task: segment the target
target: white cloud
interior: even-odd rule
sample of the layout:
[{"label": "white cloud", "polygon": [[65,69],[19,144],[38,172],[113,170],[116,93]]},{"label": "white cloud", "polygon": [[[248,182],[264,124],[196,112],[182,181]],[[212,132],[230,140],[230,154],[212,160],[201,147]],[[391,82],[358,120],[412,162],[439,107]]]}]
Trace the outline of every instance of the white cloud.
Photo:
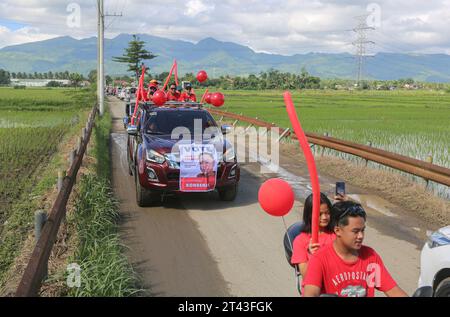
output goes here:
[{"label": "white cloud", "polygon": [[185,14],[190,17],[194,17],[201,13],[202,13],[214,10],[214,5],[210,5],[206,4],[200,0],[191,0],[186,3],[186,8],[187,10]]},{"label": "white cloud", "polygon": [[[206,37],[213,37],[219,40],[236,42],[250,47],[258,51],[286,54],[306,53],[311,51],[320,52],[354,52],[352,44],[357,35],[352,30],[357,24],[356,16],[370,13],[366,8],[375,1],[339,0],[210,0],[168,0],[157,2],[145,0],[107,0],[105,9],[106,13],[123,12],[123,17],[107,17],[105,22],[107,38],[122,33],[146,33],[169,38],[196,41]],[[450,18],[450,0],[399,0],[395,1],[379,0],[375,2],[380,10],[380,26],[374,31],[367,31],[368,38],[377,44],[368,47],[369,54],[379,51],[398,52],[450,52],[450,32],[446,32]],[[13,44],[46,38],[58,35],[67,35],[77,38],[88,37],[97,35],[96,1],[88,0],[76,0],[81,8],[81,24],[79,28],[70,28],[67,24],[67,5],[73,1],[67,0],[3,0],[0,4],[0,18],[11,20],[27,25],[28,29],[12,31],[0,31],[0,47]]]},{"label": "white cloud", "polygon": [[0,47],[25,43],[32,42],[49,39],[59,35],[53,34],[48,34],[40,32],[39,28],[29,27],[24,27],[13,31],[5,27],[0,26]]}]

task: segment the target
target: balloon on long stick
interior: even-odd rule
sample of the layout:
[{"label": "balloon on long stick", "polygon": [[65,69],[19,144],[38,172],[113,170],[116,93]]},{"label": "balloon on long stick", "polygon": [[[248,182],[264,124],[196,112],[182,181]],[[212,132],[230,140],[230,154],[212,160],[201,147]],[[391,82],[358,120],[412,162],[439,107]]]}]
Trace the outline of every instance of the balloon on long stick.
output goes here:
[{"label": "balloon on long stick", "polygon": [[172,65],[172,66],[167,77],[162,89],[164,91],[166,88],[172,74],[173,70],[175,66],[176,65]]},{"label": "balloon on long stick", "polygon": [[208,92],[208,88],[207,88],[204,93],[201,99],[201,103],[204,103],[206,96]]},{"label": "balloon on long stick", "polygon": [[304,154],[309,172],[313,195],[313,203],[312,222],[311,226],[312,234],[312,243],[318,243],[319,225],[320,196],[320,189],[318,176],[314,158],[310,148],[306,137],[303,131],[297,116],[295,108],[290,93],[286,91],[284,94],[284,100],[286,105],[286,109],[294,130]]},{"label": "balloon on long stick", "polygon": [[141,75],[140,77],[138,86],[135,106],[132,118],[131,119],[131,124],[134,125],[136,114],[138,106],[143,94],[143,85],[145,74],[145,67],[143,64],[142,69]]},{"label": "balloon on long stick", "polygon": [[176,86],[179,86],[178,77],[178,66],[176,60],[174,61],[175,69],[174,67],[175,75],[174,73],[175,79]]},{"label": "balloon on long stick", "polygon": [[173,71],[177,66],[176,60],[174,60],[174,62],[168,76],[167,76],[166,80],[162,89],[164,91],[166,88],[171,76],[173,72]]}]

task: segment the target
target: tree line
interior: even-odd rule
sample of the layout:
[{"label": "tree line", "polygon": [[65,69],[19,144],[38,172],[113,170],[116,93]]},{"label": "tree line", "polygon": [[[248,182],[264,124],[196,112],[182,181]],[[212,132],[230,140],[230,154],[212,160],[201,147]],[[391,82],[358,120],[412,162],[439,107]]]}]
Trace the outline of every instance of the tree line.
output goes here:
[{"label": "tree line", "polygon": [[[197,81],[194,73],[187,73],[179,77],[179,81],[187,81],[191,82],[194,88],[205,87],[217,87],[221,89],[250,90],[283,89],[289,90],[302,89],[332,89],[341,90],[356,89],[379,90],[410,89],[443,89],[450,92],[450,85],[445,83],[426,83],[417,81],[411,78],[392,80],[368,80],[362,81],[360,86],[355,86],[355,81],[350,79],[323,79],[311,75],[303,68],[300,74],[295,74],[271,69],[265,72],[260,72],[258,75],[252,74],[245,76],[234,76],[228,75],[217,78],[211,78],[200,85]],[[96,70],[91,70],[86,79],[82,74],[66,72],[27,73],[23,72],[15,73],[0,69],[0,85],[10,85],[10,78],[25,79],[65,79],[70,80],[70,85],[77,87],[83,81],[87,79],[92,84],[96,84]],[[135,76],[112,76],[106,75],[105,80],[108,85],[119,82],[125,82],[129,84],[135,83]],[[145,80],[147,84],[152,79],[156,79],[164,83],[169,73],[163,72],[155,75],[147,74]],[[51,81],[46,85],[50,87],[57,87],[62,85],[56,81]]]},{"label": "tree line", "polygon": [[222,76],[216,79],[212,79],[208,81],[207,85],[222,87],[224,89],[249,90],[283,89],[290,90],[299,89],[319,89],[321,86],[321,79],[310,74],[303,68],[300,74],[296,74],[287,72],[282,72],[278,70],[272,69],[265,72],[261,72],[257,75],[253,74],[246,76]]},{"label": "tree line", "polygon": [[[266,72],[262,72],[258,75],[251,74],[247,76],[232,76],[228,75],[217,78],[209,78],[206,82],[199,84],[194,73],[187,73],[184,75],[179,77],[179,82],[183,81],[187,81],[191,82],[194,88],[205,87],[220,87],[224,89],[262,90],[269,89],[319,89],[321,81],[320,77],[311,76],[304,68],[300,74],[285,73],[272,69]],[[146,75],[145,80],[147,82],[154,79],[164,82],[169,74],[168,72],[161,72],[163,73],[153,75],[149,74]],[[120,82],[133,83],[135,79],[134,77],[126,76],[117,76],[112,79]]]},{"label": "tree line", "polygon": [[87,80],[82,74],[76,73],[70,73],[69,71],[59,72],[46,72],[40,73],[36,72],[32,73],[20,72],[10,72],[0,68],[0,85],[8,85],[11,83],[11,79],[48,79],[53,80],[47,83],[47,87],[58,87],[65,86],[56,80],[70,80],[70,86],[78,87],[82,81]]},{"label": "tree line", "polygon": [[0,85],[8,85],[10,82],[10,76],[9,72],[6,71],[2,69],[0,69]]},{"label": "tree line", "polygon": [[[217,78],[209,78],[206,82],[202,83],[201,87],[220,87],[224,89],[262,90],[269,89],[319,89],[321,81],[319,77],[311,76],[304,68],[300,74],[285,73],[272,69],[266,72],[261,72],[258,76],[253,74],[246,76],[232,76],[228,75]],[[191,82],[194,88],[200,87],[200,84],[197,82],[196,77],[193,73],[186,73],[185,75],[179,77],[179,81],[187,81]],[[162,73],[153,75],[148,74],[146,77],[146,82],[152,79],[156,79],[162,82],[164,82],[169,74],[167,71]],[[126,76],[121,76],[113,79],[121,81],[133,82],[133,78]]]},{"label": "tree line", "polygon": [[47,72],[36,72],[32,73],[20,72],[14,73],[16,72],[11,72],[10,74],[10,78],[15,79],[51,79],[66,80],[70,80],[70,75],[72,74],[68,71],[60,72],[54,72],[51,71]]},{"label": "tree line", "polygon": [[[391,80],[370,80],[362,81],[359,87],[355,84],[355,80],[349,79],[323,79],[311,75],[304,69],[298,74],[289,73],[271,69],[265,72],[261,72],[257,75],[253,74],[246,76],[232,76],[228,75],[217,78],[209,78],[206,82],[199,84],[192,72],[179,77],[179,82],[183,81],[187,81],[191,82],[194,88],[205,87],[215,87],[226,90],[256,90],[277,89],[284,90],[307,89],[359,90],[384,90],[407,89],[447,89],[450,93],[450,85],[445,83],[430,83],[420,82],[410,78]],[[116,76],[112,78],[115,85],[122,85],[119,83],[124,82],[128,85],[135,83],[135,76]],[[164,83],[169,73],[163,72],[155,75],[147,74],[144,81],[147,83],[152,79],[156,79]],[[111,79],[107,83],[111,83]],[[172,82],[174,81],[172,76]]]}]

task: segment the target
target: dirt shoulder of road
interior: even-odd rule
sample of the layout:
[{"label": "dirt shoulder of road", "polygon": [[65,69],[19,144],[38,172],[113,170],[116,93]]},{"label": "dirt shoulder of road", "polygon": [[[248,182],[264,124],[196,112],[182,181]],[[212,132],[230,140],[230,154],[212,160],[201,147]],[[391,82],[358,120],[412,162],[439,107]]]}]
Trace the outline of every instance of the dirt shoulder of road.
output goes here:
[{"label": "dirt shoulder of road", "polygon": [[[441,198],[426,190],[424,185],[412,182],[402,175],[370,167],[366,167],[365,164],[358,164],[332,156],[324,156],[315,156],[318,172],[329,175],[374,193],[383,198],[420,218],[424,222],[431,228],[436,229],[450,224],[450,201]],[[304,163],[304,156],[299,152],[298,144],[284,143],[280,145],[280,156],[288,155]]]}]

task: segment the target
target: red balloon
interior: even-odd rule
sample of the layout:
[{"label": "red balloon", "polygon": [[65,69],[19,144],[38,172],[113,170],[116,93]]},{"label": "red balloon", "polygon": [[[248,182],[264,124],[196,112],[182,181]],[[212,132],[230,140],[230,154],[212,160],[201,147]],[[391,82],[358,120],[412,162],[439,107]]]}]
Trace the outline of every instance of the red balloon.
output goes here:
[{"label": "red balloon", "polygon": [[208,77],[206,71],[202,70],[198,72],[197,77],[196,77],[199,82],[204,82]]},{"label": "red balloon", "polygon": [[207,93],[205,96],[205,97],[204,101],[208,104],[211,104],[211,93]]},{"label": "red balloon", "polygon": [[165,91],[160,90],[156,90],[158,91],[155,91],[152,97],[152,100],[155,105],[159,106],[163,105],[166,101],[167,100]]},{"label": "red balloon", "polygon": [[210,98],[210,101],[213,106],[218,107],[222,106],[224,103],[224,95],[222,93],[218,92],[214,93],[213,93]]},{"label": "red balloon", "polygon": [[260,188],[258,194],[258,199],[261,206],[264,211],[273,216],[283,216],[287,214],[292,208],[294,203],[294,193],[291,186],[285,181],[281,179],[277,178],[272,178],[263,183]]}]

